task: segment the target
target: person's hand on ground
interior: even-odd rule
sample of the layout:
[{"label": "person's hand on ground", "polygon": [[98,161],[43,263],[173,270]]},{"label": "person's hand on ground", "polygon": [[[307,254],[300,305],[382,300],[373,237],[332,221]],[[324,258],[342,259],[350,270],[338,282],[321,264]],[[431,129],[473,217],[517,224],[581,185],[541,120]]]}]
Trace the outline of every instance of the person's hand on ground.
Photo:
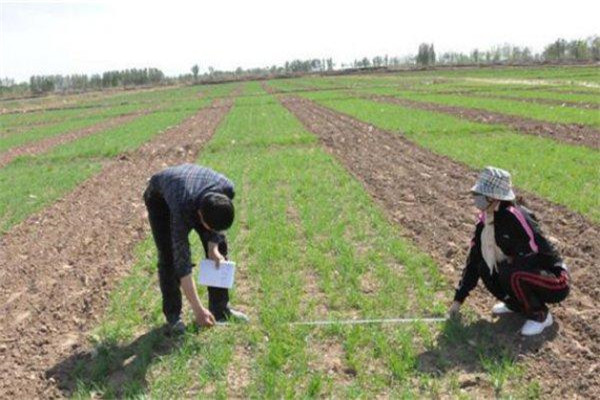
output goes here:
[{"label": "person's hand on ground", "polygon": [[460,311],[461,303],[457,301],[454,301],[450,307],[448,311],[449,316],[451,317],[455,317],[459,315],[460,313]]},{"label": "person's hand on ground", "polygon": [[207,309],[206,308],[202,308],[196,313],[195,318],[197,324],[202,327],[213,327],[216,322],[214,315]]}]

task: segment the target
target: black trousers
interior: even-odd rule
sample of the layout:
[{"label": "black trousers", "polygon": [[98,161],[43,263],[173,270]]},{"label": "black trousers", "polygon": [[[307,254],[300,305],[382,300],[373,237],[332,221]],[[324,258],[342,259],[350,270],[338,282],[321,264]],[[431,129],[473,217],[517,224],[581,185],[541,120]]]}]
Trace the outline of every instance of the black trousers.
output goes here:
[{"label": "black trousers", "polygon": [[[158,271],[160,287],[162,295],[162,306],[163,312],[168,322],[172,323],[180,319],[182,308],[182,297],[180,287],[180,278],[177,276],[173,262],[173,257],[170,224],[170,210],[165,200],[159,193],[153,192],[149,187],[144,194],[144,198],[149,217],[152,233],[158,252]],[[225,319],[229,313],[228,305],[229,299],[229,294],[227,289],[212,287],[208,287],[209,309],[218,321]],[[200,237],[207,258],[208,256],[208,232],[200,232]],[[227,243],[225,241],[219,244],[219,250],[226,258],[227,252]]]},{"label": "black trousers", "polygon": [[556,273],[534,268],[525,267],[521,268],[508,265],[501,267],[499,273],[494,271],[491,281],[486,283],[486,287],[497,298],[502,301],[513,311],[522,313],[529,319],[543,321],[546,317],[548,310],[546,303],[557,303],[564,300],[569,295],[569,277],[567,271],[557,269]]}]

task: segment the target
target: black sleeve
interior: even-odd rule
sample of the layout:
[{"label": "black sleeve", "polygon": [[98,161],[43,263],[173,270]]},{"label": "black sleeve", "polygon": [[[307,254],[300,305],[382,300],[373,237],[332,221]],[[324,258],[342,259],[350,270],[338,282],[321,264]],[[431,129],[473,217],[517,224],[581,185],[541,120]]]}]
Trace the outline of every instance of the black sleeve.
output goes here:
[{"label": "black sleeve", "polygon": [[208,241],[219,244],[225,241],[225,236],[226,235],[215,232],[209,232],[208,235]]},{"label": "black sleeve", "polygon": [[[196,227],[195,229],[199,237],[204,249],[206,257],[208,254],[208,242],[218,243],[219,247],[220,252],[224,243],[226,247],[226,235],[222,234],[216,232],[208,231],[202,227]],[[226,254],[221,253],[224,255]]]},{"label": "black sleeve", "polygon": [[471,242],[471,246],[464,270],[463,268],[462,277],[455,292],[454,300],[462,303],[468,295],[471,290],[477,285],[479,278],[479,265],[482,261],[481,246],[480,238],[483,227],[483,223],[481,222],[477,224],[473,238]]}]

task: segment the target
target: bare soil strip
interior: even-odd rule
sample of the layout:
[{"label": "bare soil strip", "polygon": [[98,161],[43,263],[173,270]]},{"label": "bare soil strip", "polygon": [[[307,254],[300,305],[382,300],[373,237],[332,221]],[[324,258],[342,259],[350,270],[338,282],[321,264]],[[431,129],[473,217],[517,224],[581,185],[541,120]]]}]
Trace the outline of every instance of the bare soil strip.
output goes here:
[{"label": "bare soil strip", "polygon": [[62,396],[55,382],[67,381],[63,376],[68,372],[52,366],[64,364],[64,360],[86,347],[85,334],[103,314],[108,296],[120,277],[124,276],[134,261],[134,249],[137,243],[148,235],[142,194],[146,181],[152,173],[168,165],[183,162],[194,162],[202,146],[211,136],[232,105],[232,99],[217,100],[218,106],[202,110],[179,125],[159,135],[138,149],[108,162],[100,173],[85,182],[61,200],[16,227],[0,239],[0,375],[0,398],[44,398]]},{"label": "bare soil strip", "polygon": [[[439,263],[452,285],[458,280],[475,222],[475,213],[466,194],[478,173],[468,167],[419,147],[399,134],[384,131],[346,115],[328,109],[306,99],[287,96],[281,98],[283,105],[300,119],[306,128],[318,136],[323,146],[344,165],[360,181],[393,221],[401,225],[411,239]],[[566,397],[598,398],[600,394],[600,362],[597,356],[600,352],[600,311],[597,306],[600,298],[600,275],[597,270],[597,260],[600,253],[600,228],[580,215],[529,193],[520,190],[536,212],[547,232],[552,234],[571,268],[573,281],[571,296],[560,306],[553,309],[557,323],[551,331],[537,338],[523,338],[517,333],[522,320],[516,320],[508,327],[501,321],[493,325],[498,343],[514,350],[513,356],[523,359],[528,365],[527,374],[540,380],[543,393]],[[479,287],[466,302],[476,308],[481,315],[488,315],[493,299]],[[443,348],[440,356],[453,361],[453,349]],[[465,367],[465,372],[477,370],[477,359]],[[482,323],[488,323],[489,318],[482,318]],[[434,362],[434,370],[438,372],[438,365]]]},{"label": "bare soil strip", "polygon": [[48,151],[54,147],[109,129],[110,129],[129,122],[142,115],[149,113],[151,111],[148,110],[120,116],[106,120],[85,128],[46,138],[28,143],[17,147],[12,148],[0,154],[0,168],[5,166],[19,156],[40,154]]},{"label": "bare soil strip", "polygon": [[390,103],[412,108],[443,113],[463,118],[475,122],[489,124],[502,124],[523,133],[552,139],[574,145],[581,145],[596,149],[600,149],[600,131],[591,127],[580,124],[564,124],[541,121],[503,114],[489,111],[436,104],[434,103],[422,102],[388,96],[372,95],[361,95],[360,96],[384,103]]}]

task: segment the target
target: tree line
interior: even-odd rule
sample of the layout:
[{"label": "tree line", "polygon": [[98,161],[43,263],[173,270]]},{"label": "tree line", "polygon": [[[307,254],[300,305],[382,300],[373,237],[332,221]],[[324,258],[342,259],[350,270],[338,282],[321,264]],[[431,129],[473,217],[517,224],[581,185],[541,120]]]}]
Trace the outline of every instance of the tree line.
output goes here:
[{"label": "tree line", "polygon": [[[310,73],[324,73],[333,71],[337,68],[332,58],[313,58],[304,60],[298,59],[287,61],[282,65],[273,65],[269,67],[244,69],[240,67],[231,71],[221,71],[209,66],[207,72],[200,74],[200,66],[197,64],[192,67],[189,73],[170,78],[157,68],[130,69],[110,71],[89,76],[84,74],[62,75],[37,75],[30,78],[28,83],[17,84],[11,79],[0,79],[0,95],[6,92],[39,95],[52,92],[63,93],[110,88],[165,84],[211,82],[249,78],[271,77]],[[593,36],[586,39],[567,40],[560,38],[544,47],[542,53],[535,53],[528,47],[523,47],[506,44],[492,47],[486,50],[474,49],[468,53],[448,51],[437,55],[433,43],[423,43],[419,45],[416,55],[400,57],[384,55],[357,59],[349,63],[341,63],[337,69],[362,69],[446,65],[472,65],[574,61],[600,61],[600,37]]]},{"label": "tree line", "polygon": [[545,47],[542,53],[535,53],[528,47],[522,47],[506,44],[485,50],[475,49],[469,53],[455,52],[446,52],[436,57],[433,44],[422,43],[419,47],[415,60],[415,64],[424,66],[435,65],[478,64],[521,63],[528,63],[550,61],[600,61],[600,36],[593,36],[586,39],[567,40],[560,38]]},{"label": "tree line", "polygon": [[149,85],[155,85],[161,83],[165,78],[164,73],[156,68],[149,68],[137,69],[132,69],[108,71],[101,74],[94,74],[90,76],[84,74],[60,75],[31,76],[29,82],[29,90],[34,94],[41,94],[51,92],[66,92],[103,89],[108,88]]}]

